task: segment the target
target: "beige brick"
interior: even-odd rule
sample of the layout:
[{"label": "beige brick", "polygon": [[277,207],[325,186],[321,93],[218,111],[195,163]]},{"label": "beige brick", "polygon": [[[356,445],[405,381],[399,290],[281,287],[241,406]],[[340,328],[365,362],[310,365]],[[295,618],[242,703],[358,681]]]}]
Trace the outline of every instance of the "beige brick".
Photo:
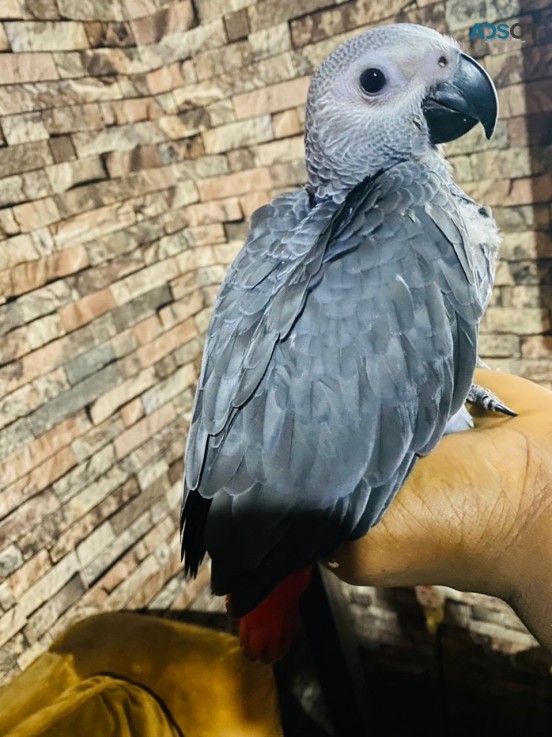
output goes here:
[{"label": "beige brick", "polygon": [[552,178],[548,174],[539,176],[511,179],[488,179],[466,184],[465,191],[477,200],[481,201],[490,206],[511,206],[549,202],[552,197]]},{"label": "beige brick", "polygon": [[178,348],[197,334],[194,321],[190,318],[182,323],[161,335],[152,342],[137,350],[137,354],[142,366],[147,367],[155,363],[165,356]]},{"label": "beige brick", "polygon": [[20,611],[27,615],[34,611],[50,597],[60,589],[78,570],[78,562],[75,553],[72,552],[47,571],[45,575],[24,592],[19,601],[17,607]]},{"label": "beige brick", "polygon": [[302,126],[296,108],[272,115],[272,119],[274,134],[276,138],[287,138],[302,133]]},{"label": "beige brick", "polygon": [[521,343],[521,353],[524,358],[535,359],[545,359],[550,360],[552,357],[552,336],[535,335],[527,338],[522,338]]},{"label": "beige brick", "polygon": [[215,199],[222,199],[258,190],[268,190],[271,186],[271,179],[267,168],[258,169],[240,172],[222,177],[217,177],[201,181],[197,183],[201,201],[209,201]]},{"label": "beige brick", "polygon": [[222,18],[211,23],[205,24],[192,28],[184,33],[177,33],[166,36],[158,43],[147,46],[141,47],[141,57],[145,65],[152,70],[164,65],[173,63],[194,55],[199,51],[222,46],[226,43],[226,36]]},{"label": "beige brick", "polygon": [[0,76],[0,85],[5,85],[20,84],[28,82],[34,83],[44,80],[56,80],[59,76],[51,54],[31,53],[20,53],[18,54],[3,54],[2,59],[2,73]]},{"label": "beige brick", "polygon": [[[327,0],[304,0],[300,3],[282,3],[277,0],[264,0],[264,2],[253,4],[249,11],[250,24],[253,31],[272,26],[298,16],[309,14],[316,10],[329,4]],[[345,0],[337,0],[338,4]]]},{"label": "beige brick", "polygon": [[163,37],[177,33],[183,33],[194,25],[194,13],[191,0],[184,0],[184,2],[178,2],[171,5],[150,16],[131,21],[131,25],[135,39],[138,44],[151,44],[159,42]]},{"label": "beige brick", "polygon": [[487,332],[506,333],[520,335],[527,335],[538,334],[551,330],[550,314],[548,310],[527,308],[522,311],[513,308],[499,307],[490,307],[487,312],[483,320],[481,327],[481,332]]},{"label": "beige brick", "polygon": [[10,271],[0,272],[0,291],[6,296],[16,296],[37,288],[54,278],[65,276],[85,268],[88,264],[88,257],[85,249],[80,246],[52,255],[38,261],[34,261],[17,265]]},{"label": "beige brick", "polygon": [[121,407],[140,395],[154,384],[155,380],[155,374],[151,368],[147,368],[136,376],[120,384],[115,388],[110,391],[103,394],[100,398],[95,401],[90,410],[90,415],[94,424],[99,424],[112,415]]},{"label": "beige brick", "polygon": [[123,407],[121,411],[121,414],[125,427],[128,428],[136,424],[144,415],[144,407],[140,398],[136,398]]},{"label": "beige brick", "polygon": [[150,342],[162,333],[162,326],[159,318],[157,314],[155,314],[136,324],[132,329],[133,334],[136,336],[139,344],[143,345]]},{"label": "beige brick", "polygon": [[197,374],[193,364],[179,369],[165,381],[159,384],[145,393],[142,399],[143,407],[145,411],[148,415],[155,411],[161,406],[177,396],[188,387],[194,386],[197,381]]},{"label": "beige brick", "polygon": [[248,41],[238,41],[222,48],[198,53],[194,60],[194,64],[198,80],[203,81],[218,75],[242,68],[253,60],[251,49]]},{"label": "beige brick", "polygon": [[197,79],[186,80],[182,73],[182,64],[175,63],[170,65],[162,67],[147,74],[146,81],[148,88],[151,94],[156,95],[170,91],[184,85],[187,82],[195,82]]},{"label": "beige brick", "polygon": [[[77,415],[63,422],[34,441],[26,445],[17,452],[9,457],[0,464],[0,474],[6,487],[22,476],[30,472],[37,466],[41,465],[41,470],[51,479],[48,467],[43,463],[56,454],[56,463],[62,463],[65,469],[76,465],[76,459],[70,448],[66,447],[82,430],[80,419]],[[58,455],[60,451],[64,451],[62,456]]]},{"label": "beige brick", "polygon": [[224,242],[226,239],[224,228],[219,222],[211,225],[200,226],[188,229],[188,233],[192,240],[195,246],[200,246],[211,245]]},{"label": "beige brick", "polygon": [[116,301],[119,305],[132,299],[150,290],[156,286],[167,283],[177,274],[177,264],[172,258],[165,261],[160,262],[129,276],[122,280],[112,285],[111,289]]},{"label": "beige brick", "polygon": [[97,317],[115,308],[116,304],[114,297],[109,289],[103,289],[103,290],[87,296],[77,302],[64,306],[59,312],[62,323],[67,332],[71,331],[93,320]]},{"label": "beige brick", "polygon": [[478,352],[481,357],[485,358],[518,356],[520,351],[520,339],[518,336],[501,334],[480,334],[478,341]]},{"label": "beige brick", "polygon": [[76,551],[80,566],[84,567],[94,559],[101,550],[111,545],[116,538],[109,522],[106,522],[95,529],[78,545]]},{"label": "beige brick", "polygon": [[227,0],[223,3],[218,0],[198,0],[197,5],[199,18],[202,23],[206,20],[229,13],[238,11],[254,4],[256,0]]},{"label": "beige brick", "polygon": [[51,341],[64,335],[65,333],[58,315],[49,315],[45,317],[34,321],[31,328],[26,325],[18,329],[10,331],[2,340],[2,363],[13,361]]},{"label": "beige brick", "polygon": [[9,269],[20,263],[37,259],[39,256],[36,245],[31,236],[31,234],[25,233],[3,240],[0,252],[0,271]]},{"label": "beige brick", "polygon": [[244,8],[224,16],[224,21],[227,37],[230,42],[238,40],[247,37],[249,32],[249,24],[247,12],[248,11]]},{"label": "beige brick", "polygon": [[125,14],[123,4],[120,0],[57,0],[59,10],[63,17],[73,20],[92,21],[121,21],[125,19]]},{"label": "beige brick", "polygon": [[46,141],[36,141],[29,143],[25,143],[15,146],[11,146],[0,150],[0,178],[7,177],[13,174],[20,174],[23,172],[41,168],[46,165],[53,163],[50,149]]},{"label": "beige brick", "polygon": [[518,232],[503,232],[502,236],[501,253],[502,257],[510,261],[541,258],[552,258],[552,235],[543,231],[522,231]]},{"label": "beige brick", "polygon": [[509,117],[542,112],[548,112],[552,110],[552,90],[548,80],[539,80],[522,84],[515,84],[498,90],[499,103],[502,117]]},{"label": "beige brick", "polygon": [[267,203],[272,199],[269,191],[255,191],[257,192],[252,192],[244,196],[240,197],[240,205],[246,218],[250,218],[255,211]]},{"label": "beige brick", "polygon": [[100,106],[97,102],[82,104],[78,104],[76,100],[74,105],[68,106],[58,106],[42,113],[42,117],[49,132],[58,135],[83,130],[97,130],[103,128],[105,123],[102,117]]},{"label": "beige brick", "polygon": [[202,134],[205,146],[206,153],[218,153],[243,146],[267,141],[273,139],[273,134],[270,115],[264,115],[259,117],[239,122],[231,123],[212,130],[209,130]]},{"label": "beige brick", "polygon": [[117,465],[115,465],[99,478],[89,484],[77,494],[70,499],[63,507],[63,517],[65,524],[71,525],[83,517],[105,500],[109,498],[112,493],[126,482],[128,478],[128,473],[122,468]]},{"label": "beige brick", "polygon": [[305,104],[310,81],[310,77],[304,77],[236,96],[234,100],[236,115],[238,119],[250,118],[268,113],[272,113]]},{"label": "beige brick", "polygon": [[259,60],[263,58],[279,54],[291,49],[291,39],[289,26],[286,22],[250,34],[248,40],[255,60]]},{"label": "beige brick", "polygon": [[13,209],[13,214],[22,231],[34,230],[60,220],[60,214],[54,198],[46,198],[40,200],[15,206]]},{"label": "beige brick", "polygon": [[[75,104],[80,105],[101,100],[118,99],[121,95],[120,87],[115,79],[109,81],[87,78],[82,80],[56,80],[49,82],[35,82],[24,85],[11,84],[0,87],[0,114],[14,114],[36,110],[49,109],[56,106],[63,107]],[[36,72],[33,72],[33,78],[36,78]]]},{"label": "beige brick", "polygon": [[[12,210],[8,209],[0,210],[0,235],[1,237],[14,235],[20,232],[19,227],[14,219]],[[18,176],[16,179],[20,179]],[[5,185],[6,180],[4,180]]]},{"label": "beige brick", "polygon": [[39,112],[33,113],[25,113],[20,115],[6,116],[2,119],[2,129],[7,142],[11,145],[15,145],[33,141],[48,139],[49,133],[43,119],[43,117]]},{"label": "beige brick", "polygon": [[53,192],[57,194],[64,192],[84,182],[105,178],[106,174],[101,160],[98,156],[93,158],[84,159],[74,162],[65,162],[47,167],[45,171],[51,184]]},{"label": "beige brick", "polygon": [[279,140],[255,147],[253,150],[255,164],[258,166],[270,166],[274,164],[297,160],[303,161],[305,156],[303,135],[283,140]]},{"label": "beige brick", "polygon": [[188,299],[182,300],[177,300],[170,305],[162,309],[159,313],[159,318],[163,327],[167,329],[171,328],[177,324],[182,322],[203,308],[203,298],[199,290]]},{"label": "beige brick", "polygon": [[121,151],[131,149],[138,145],[151,144],[164,140],[164,136],[154,121],[144,121],[136,123],[109,128],[99,133],[95,132],[78,132],[74,134],[73,139],[79,158],[116,150]]},{"label": "beige brick", "polygon": [[6,22],[4,26],[12,48],[13,52],[36,52],[87,49],[89,45],[82,23],[65,22],[20,22],[14,23]]},{"label": "beige brick", "polygon": [[168,404],[162,407],[158,410],[140,421],[135,425],[121,434],[114,442],[117,458],[123,458],[133,450],[141,445],[167,425],[174,421],[176,417],[175,411],[172,405]]},{"label": "beige brick", "polygon": [[131,204],[127,203],[116,203],[97,209],[92,212],[87,212],[73,216],[51,226],[51,231],[57,246],[62,247],[69,243],[81,243],[93,241],[115,231],[128,227],[135,222],[136,216]]},{"label": "beige brick", "polygon": [[241,220],[243,215],[238,198],[234,197],[228,199],[209,203],[203,203],[187,207],[185,211],[185,216],[190,227],[194,227],[231,221]]},{"label": "beige brick", "polygon": [[3,647],[7,641],[23,628],[27,620],[24,611],[19,607],[14,607],[0,617],[0,647]]},{"label": "beige brick", "polygon": [[73,142],[69,136],[59,136],[61,137],[54,138],[50,140],[50,146],[53,158],[56,163],[67,161],[76,158],[75,148],[74,147]]},{"label": "beige brick", "polygon": [[26,589],[30,586],[32,581],[33,582],[38,580],[53,566],[46,550],[41,550],[34,556],[27,561],[14,573],[9,577],[8,582],[9,587],[15,599],[19,599]]},{"label": "beige brick", "polygon": [[0,52],[10,51],[9,50],[9,42],[2,24],[0,24]]},{"label": "beige brick", "polygon": [[233,242],[214,246],[215,257],[218,263],[228,265],[232,263],[244,244],[240,241]]}]

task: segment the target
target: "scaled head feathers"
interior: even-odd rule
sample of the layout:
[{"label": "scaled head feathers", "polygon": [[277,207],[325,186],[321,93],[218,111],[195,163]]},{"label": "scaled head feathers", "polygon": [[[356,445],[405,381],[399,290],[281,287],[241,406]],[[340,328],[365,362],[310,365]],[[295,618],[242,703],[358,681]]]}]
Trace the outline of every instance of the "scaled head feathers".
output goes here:
[{"label": "scaled head feathers", "polygon": [[[433,161],[435,166],[443,167],[442,154],[435,144],[458,137],[484,116],[496,119],[496,94],[488,76],[471,58],[462,53],[456,41],[429,28],[411,24],[396,24],[373,29],[344,43],[327,57],[313,77],[308,97],[305,135],[309,184],[318,196],[335,195],[347,190],[365,178],[396,163],[414,158]],[[437,90],[439,102],[432,100]]]}]

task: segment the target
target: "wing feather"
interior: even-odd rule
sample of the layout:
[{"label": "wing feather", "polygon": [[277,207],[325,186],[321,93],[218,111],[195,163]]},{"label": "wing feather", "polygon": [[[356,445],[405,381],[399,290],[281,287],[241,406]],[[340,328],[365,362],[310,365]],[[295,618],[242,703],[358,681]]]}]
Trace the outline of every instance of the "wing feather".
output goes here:
[{"label": "wing feather", "polygon": [[312,208],[304,191],[282,197],[254,215],[250,237],[223,284],[209,329],[186,458],[186,485],[212,501],[204,535],[213,559],[213,587],[219,594],[232,590],[236,613],[242,612],[286,574],[317,559],[343,540],[363,533],[380,518],[419,456],[430,451],[440,439],[448,418],[464,401],[475,369],[477,325],[482,313],[462,219],[445,181],[419,163],[404,163],[355,188],[343,203],[322,202]]}]

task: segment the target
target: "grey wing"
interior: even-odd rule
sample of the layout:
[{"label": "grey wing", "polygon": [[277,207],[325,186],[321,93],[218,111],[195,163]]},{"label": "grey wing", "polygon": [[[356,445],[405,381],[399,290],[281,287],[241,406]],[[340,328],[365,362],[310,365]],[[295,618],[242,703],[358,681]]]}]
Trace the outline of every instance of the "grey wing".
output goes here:
[{"label": "grey wing", "polygon": [[489,303],[495,279],[495,275],[500,243],[500,234],[490,208],[479,204],[463,192],[457,185],[453,184],[451,188],[457,202],[467,233],[467,242],[473,263],[474,271],[480,295],[480,299],[485,309]]},{"label": "grey wing", "polygon": [[214,497],[206,525],[206,545],[213,558],[213,585],[219,593],[232,590],[236,615],[254,606],[286,574],[317,559],[343,540],[362,534],[375,523],[400,487],[419,454],[427,453],[439,441],[449,416],[462,404],[469,389],[475,363],[477,323],[481,312],[461,221],[440,180],[422,167],[406,163],[398,166],[373,183],[357,188],[331,216],[331,227],[302,258],[311,265],[307,291],[291,326],[287,324],[271,347],[260,381],[215,436],[208,437],[205,466],[198,488],[201,495]]},{"label": "grey wing", "polygon": [[[250,234],[242,250],[230,268],[222,285],[214,307],[208,331],[194,405],[193,417],[188,436],[186,455],[186,484],[191,489],[197,488],[205,459],[208,437],[217,435],[231,420],[236,398],[244,392],[245,377],[250,376],[249,383],[254,384],[260,380],[278,335],[261,329],[267,308],[292,270],[297,258],[291,249],[282,248],[282,241],[306,217],[310,208],[308,195],[305,190],[297,190],[280,197],[254,213]],[[255,353],[249,350],[254,344],[258,345]]]}]

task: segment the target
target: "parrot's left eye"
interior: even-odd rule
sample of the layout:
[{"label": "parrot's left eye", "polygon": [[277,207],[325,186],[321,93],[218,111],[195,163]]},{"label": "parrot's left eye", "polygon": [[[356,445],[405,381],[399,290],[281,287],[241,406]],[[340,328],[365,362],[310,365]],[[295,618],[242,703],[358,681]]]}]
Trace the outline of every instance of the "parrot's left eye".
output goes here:
[{"label": "parrot's left eye", "polygon": [[360,76],[360,84],[363,91],[369,94],[374,94],[382,90],[386,83],[386,78],[384,74],[380,69],[374,68],[368,68],[363,71]]}]

